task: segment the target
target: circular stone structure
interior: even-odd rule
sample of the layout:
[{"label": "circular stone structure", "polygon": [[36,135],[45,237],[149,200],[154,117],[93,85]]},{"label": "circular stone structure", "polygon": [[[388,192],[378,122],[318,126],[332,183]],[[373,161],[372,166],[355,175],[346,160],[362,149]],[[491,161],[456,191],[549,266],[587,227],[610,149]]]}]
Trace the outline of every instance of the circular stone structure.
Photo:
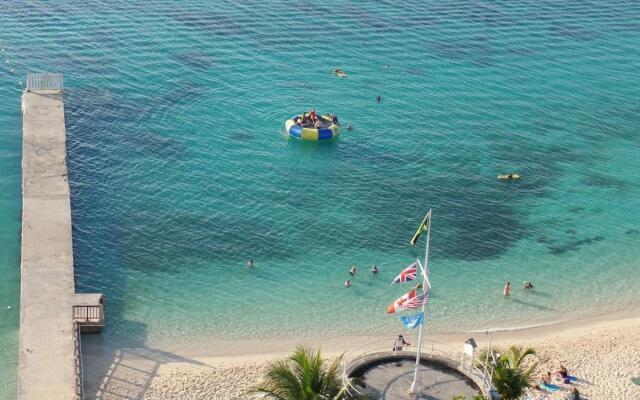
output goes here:
[{"label": "circular stone structure", "polygon": [[[413,380],[416,352],[381,352],[383,353],[370,354],[363,358],[358,358],[347,365],[345,369],[346,376],[350,378],[353,385],[358,392],[369,395],[376,399],[385,400],[406,400]],[[452,360],[442,357],[429,355],[422,358],[418,373],[418,384],[415,400],[450,400],[455,396],[463,395],[470,399],[481,391],[479,385],[471,378],[459,370],[457,363]]]}]

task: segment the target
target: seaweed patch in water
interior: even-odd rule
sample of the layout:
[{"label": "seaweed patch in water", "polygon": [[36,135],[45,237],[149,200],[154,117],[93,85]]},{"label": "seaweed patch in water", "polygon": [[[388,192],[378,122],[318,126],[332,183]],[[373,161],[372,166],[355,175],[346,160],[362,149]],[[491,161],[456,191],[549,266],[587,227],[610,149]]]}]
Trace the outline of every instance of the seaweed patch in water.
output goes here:
[{"label": "seaweed patch in water", "polygon": [[602,236],[595,236],[595,237],[577,240],[569,242],[565,244],[558,245],[552,246],[548,246],[549,252],[555,255],[563,254],[570,251],[575,251],[579,250],[581,246],[596,243],[604,240],[605,238]]}]

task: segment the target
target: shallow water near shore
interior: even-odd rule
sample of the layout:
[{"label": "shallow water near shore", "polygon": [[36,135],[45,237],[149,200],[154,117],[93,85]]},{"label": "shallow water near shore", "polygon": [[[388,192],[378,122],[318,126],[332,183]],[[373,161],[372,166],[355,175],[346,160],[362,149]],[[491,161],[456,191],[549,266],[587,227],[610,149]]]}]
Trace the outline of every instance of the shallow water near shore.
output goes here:
[{"label": "shallow water near shore", "polygon": [[[138,5],[125,1],[43,4],[8,1],[0,15],[0,241],[0,378],[10,399],[15,393],[19,304],[20,154],[21,140],[20,93],[27,71],[64,72],[69,172],[72,190],[76,284],[80,291],[106,293],[108,324],[102,339],[109,344],[141,344],[157,348],[198,345],[211,348],[230,339],[261,339],[394,333],[400,329],[398,317],[385,315],[386,306],[407,288],[388,286],[394,275],[423,253],[423,243],[413,249],[408,242],[427,208],[433,208],[431,267],[433,290],[427,325],[431,333],[525,326],[638,307],[640,239],[640,69],[640,5],[632,2],[511,2],[507,4],[382,2],[303,4],[293,7],[284,2],[148,2]],[[287,139],[280,130],[286,117],[313,106],[320,112],[334,112],[355,127],[333,143],[309,144]],[[495,175],[516,170],[524,178],[511,182],[497,181]],[[342,286],[352,264],[360,268],[349,290]],[[515,286],[511,297],[502,299],[502,285],[509,279]],[[532,294],[519,289],[522,280],[534,281]],[[349,75],[341,80],[330,72],[341,67]],[[374,262],[382,270],[376,277],[366,272]],[[257,260],[253,271],[244,266],[248,257]]]}]

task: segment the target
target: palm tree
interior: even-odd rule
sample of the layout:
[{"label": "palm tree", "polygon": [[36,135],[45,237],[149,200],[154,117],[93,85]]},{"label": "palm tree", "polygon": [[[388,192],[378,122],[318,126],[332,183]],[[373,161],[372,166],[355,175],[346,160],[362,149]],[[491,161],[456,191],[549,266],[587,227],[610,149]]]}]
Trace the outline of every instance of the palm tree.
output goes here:
[{"label": "palm tree", "polygon": [[492,374],[492,381],[502,399],[508,400],[517,399],[523,394],[524,390],[533,383],[533,375],[538,363],[534,362],[527,368],[523,370],[524,360],[530,356],[535,356],[536,352],[531,348],[524,349],[517,346],[511,346],[499,357]]},{"label": "palm tree", "polygon": [[515,400],[520,398],[523,394],[525,389],[530,386],[528,382],[520,368],[511,368],[503,365],[499,365],[494,369],[492,381],[499,394],[501,399],[506,400]]},{"label": "palm tree", "polygon": [[529,384],[533,379],[533,375],[538,365],[537,362],[532,363],[529,367],[523,370],[523,360],[529,356],[536,356],[536,351],[531,348],[522,349],[524,348],[516,346],[510,346],[504,354],[501,354],[497,364],[512,368],[517,368],[521,370],[525,379]]},{"label": "palm tree", "polygon": [[276,362],[267,370],[265,380],[253,388],[250,392],[264,395],[266,399],[275,400],[339,400],[347,391],[339,376],[339,372],[342,356],[327,365],[323,359],[322,360],[320,350],[314,354],[307,348],[300,346],[285,360]]}]

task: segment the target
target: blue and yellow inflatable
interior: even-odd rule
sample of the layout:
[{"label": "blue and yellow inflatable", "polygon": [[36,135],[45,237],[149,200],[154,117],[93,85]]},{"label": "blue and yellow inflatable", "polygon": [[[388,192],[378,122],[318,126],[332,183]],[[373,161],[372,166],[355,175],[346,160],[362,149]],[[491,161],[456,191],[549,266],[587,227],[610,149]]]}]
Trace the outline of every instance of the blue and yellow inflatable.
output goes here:
[{"label": "blue and yellow inflatable", "polygon": [[296,123],[301,116],[302,115],[296,115],[285,121],[285,128],[289,135],[302,140],[311,141],[322,141],[336,139],[340,133],[340,127],[336,120],[327,116],[318,116],[322,123],[322,127],[318,128],[304,126],[304,127]]}]

